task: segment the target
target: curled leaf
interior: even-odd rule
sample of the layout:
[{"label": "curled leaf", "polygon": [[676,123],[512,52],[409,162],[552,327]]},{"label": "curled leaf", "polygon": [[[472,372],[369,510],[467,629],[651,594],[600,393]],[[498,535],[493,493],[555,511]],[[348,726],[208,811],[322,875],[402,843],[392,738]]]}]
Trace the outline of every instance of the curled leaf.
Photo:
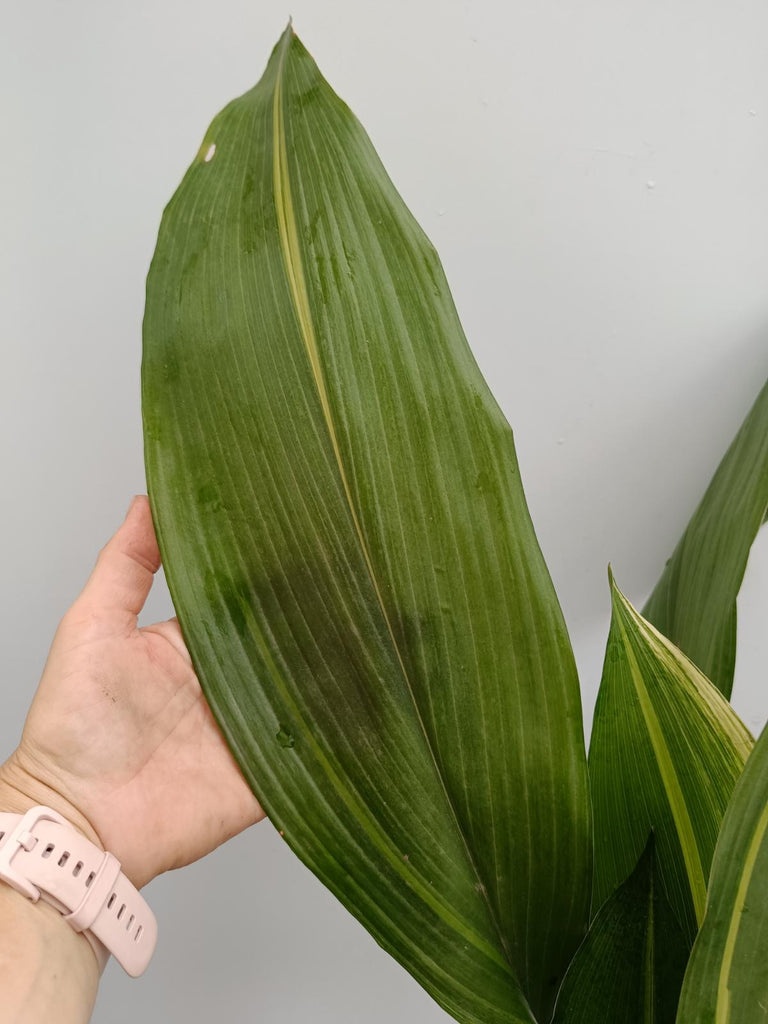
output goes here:
[{"label": "curled leaf", "polygon": [[745,571],[751,546],[768,510],[768,387],[766,383],[720,464],[701,502],[688,525],[643,611],[643,615],[688,656],[727,698],[732,692],[736,652],[737,597]]},{"label": "curled leaf", "polygon": [[660,882],[690,947],[703,917],[710,866],[722,818],[736,783],[754,740],[720,692],[702,674],[693,664],[634,609],[612,580],[612,620],[592,734],[589,761],[595,825],[595,863],[593,907],[596,911],[632,871],[652,829],[656,837],[656,862]]}]

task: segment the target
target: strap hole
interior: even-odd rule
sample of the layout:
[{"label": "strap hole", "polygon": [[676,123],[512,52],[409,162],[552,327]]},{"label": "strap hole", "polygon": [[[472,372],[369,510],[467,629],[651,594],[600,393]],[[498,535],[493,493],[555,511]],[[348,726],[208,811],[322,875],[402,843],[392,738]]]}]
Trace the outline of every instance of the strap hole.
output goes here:
[{"label": "strap hole", "polygon": [[107,906],[108,909],[111,909],[115,901],[116,897],[116,893],[113,892],[108,901]]},{"label": "strap hole", "polygon": [[69,851],[65,851],[61,856],[58,862],[58,867],[63,867],[66,863],[70,855]]},{"label": "strap hole", "polygon": [[128,922],[126,926],[126,931],[130,931],[131,928],[135,919],[135,915],[131,914]]},{"label": "strap hole", "polygon": [[54,844],[49,843],[42,852],[41,856],[44,858],[48,858],[55,849]]},{"label": "strap hole", "polygon": [[95,873],[91,872],[88,876],[85,883],[86,889],[88,886],[89,888],[92,883],[95,877]]},{"label": "strap hole", "polygon": [[79,875],[84,865],[82,861],[78,861],[73,870],[73,876],[76,877]]},{"label": "strap hole", "polygon": [[117,919],[120,920],[126,908],[126,904],[122,904],[117,914]]},{"label": "strap hole", "polygon": [[139,939],[143,931],[143,927],[144,926],[140,925],[139,926],[134,937],[134,942],[138,942]]}]

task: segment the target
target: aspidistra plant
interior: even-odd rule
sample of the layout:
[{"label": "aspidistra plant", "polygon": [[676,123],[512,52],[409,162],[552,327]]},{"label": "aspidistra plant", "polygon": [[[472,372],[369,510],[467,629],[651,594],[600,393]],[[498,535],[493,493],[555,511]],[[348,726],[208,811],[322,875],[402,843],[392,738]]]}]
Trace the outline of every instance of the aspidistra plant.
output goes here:
[{"label": "aspidistra plant", "polygon": [[[707,876],[720,821],[751,744],[750,736],[707,678],[614,592],[613,650],[621,648],[604,701],[633,711],[632,737],[646,746],[640,779],[657,795],[643,817],[626,796],[604,792],[608,816],[620,806],[632,819],[617,828],[620,856],[598,859],[593,912],[607,899],[586,940],[592,900],[592,819],[578,680],[565,624],[526,506],[511,431],[471,356],[437,255],[396,192],[361,125],[328,85],[289,25],[258,84],[218,114],[164,216],[147,285],[142,382],[147,478],[157,533],[174,604],[204,692],[242,771],[290,847],[446,1011],[463,1024],[531,1024],[549,1021],[567,969],[557,1020],[572,1020],[599,951],[624,913],[631,912],[635,937],[622,958],[636,991],[647,967],[648,914],[668,913],[674,961],[683,965],[703,913]],[[680,718],[690,740],[671,742],[663,729]],[[646,692],[666,747],[648,724],[640,693]],[[683,967],[663,982],[676,999]],[[664,748],[680,785],[670,787]],[[702,870],[688,871],[694,845]]]}]

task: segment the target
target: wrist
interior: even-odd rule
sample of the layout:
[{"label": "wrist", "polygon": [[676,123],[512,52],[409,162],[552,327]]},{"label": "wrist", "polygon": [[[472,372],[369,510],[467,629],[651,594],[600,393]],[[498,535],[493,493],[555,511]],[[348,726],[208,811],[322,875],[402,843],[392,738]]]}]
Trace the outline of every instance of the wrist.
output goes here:
[{"label": "wrist", "polygon": [[[83,985],[90,985],[90,976],[95,968],[97,985],[102,968],[91,945],[83,933],[74,932],[57,910],[41,900],[35,903],[0,880],[0,905],[4,919],[10,915],[17,924],[21,922],[27,935],[34,936],[36,943],[33,948],[51,953],[54,948],[58,950],[56,958],[64,958],[69,965],[77,964]],[[23,768],[15,752],[0,767],[0,811],[24,815],[31,807],[42,804],[56,810],[76,829],[103,851],[103,846],[96,831],[81,812],[58,792],[35,778]]]},{"label": "wrist", "polygon": [[97,832],[85,814],[58,791],[35,776],[23,767],[17,751],[0,766],[0,811],[23,814],[32,807],[38,805],[48,806],[59,813],[76,829],[101,850],[106,849]]},{"label": "wrist", "polygon": [[[136,840],[136,833],[126,829],[123,815],[115,813],[96,782],[87,786],[66,784],[62,775],[53,768],[36,769],[35,757],[21,745],[0,767],[0,811],[24,813],[32,806],[43,805],[54,809],[100,850],[112,853],[120,862],[123,872],[138,890],[160,873],[155,867],[151,849]],[[73,789],[91,793],[96,790],[98,797],[87,802],[72,795]],[[109,814],[94,810],[105,806],[110,808]]]},{"label": "wrist", "polygon": [[0,812],[0,879],[33,904],[43,901],[52,905],[73,933],[81,935],[91,948],[100,973],[111,952],[129,976],[138,977],[145,970],[153,954],[157,937],[157,922],[148,905],[122,870],[118,858],[102,849],[72,826],[64,816],[49,806],[33,806],[23,815],[13,812]]}]

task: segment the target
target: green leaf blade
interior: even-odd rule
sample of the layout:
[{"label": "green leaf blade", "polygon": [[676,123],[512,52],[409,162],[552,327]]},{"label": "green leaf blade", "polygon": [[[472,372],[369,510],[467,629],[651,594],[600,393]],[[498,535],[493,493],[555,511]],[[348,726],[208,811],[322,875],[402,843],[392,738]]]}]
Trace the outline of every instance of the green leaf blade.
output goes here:
[{"label": "green leaf blade", "polygon": [[695,943],[685,977],[678,1018],[679,1024],[753,1024],[768,1019],[768,851],[768,728],[764,730],[736,787],[724,819],[713,861],[705,919]]},{"label": "green leaf blade", "polygon": [[530,523],[509,430],[469,352],[437,258],[390,183],[366,135],[289,30],[257,87],[221,112],[165,215],[148,283],[143,379],[146,460],[150,494],[169,586],[204,692],[246,777],[293,849],[393,955],[461,1022],[531,1022],[529,1003],[545,1017],[562,973],[585,928],[590,864],[589,810],[577,679],[562,617]]},{"label": "green leaf blade", "polygon": [[751,546],[768,510],[768,388],[765,384],[719,466],[645,607],[642,614],[691,659],[726,697],[730,697],[733,685],[736,651],[737,597],[745,571]]},{"label": "green leaf blade", "polygon": [[682,653],[639,615],[612,582],[613,616],[590,748],[590,768],[595,826],[595,864],[593,907],[596,911],[633,869],[650,829],[655,831],[659,879],[690,946],[703,916],[709,871],[720,824],[734,786],[752,746],[752,738],[723,697]]}]

